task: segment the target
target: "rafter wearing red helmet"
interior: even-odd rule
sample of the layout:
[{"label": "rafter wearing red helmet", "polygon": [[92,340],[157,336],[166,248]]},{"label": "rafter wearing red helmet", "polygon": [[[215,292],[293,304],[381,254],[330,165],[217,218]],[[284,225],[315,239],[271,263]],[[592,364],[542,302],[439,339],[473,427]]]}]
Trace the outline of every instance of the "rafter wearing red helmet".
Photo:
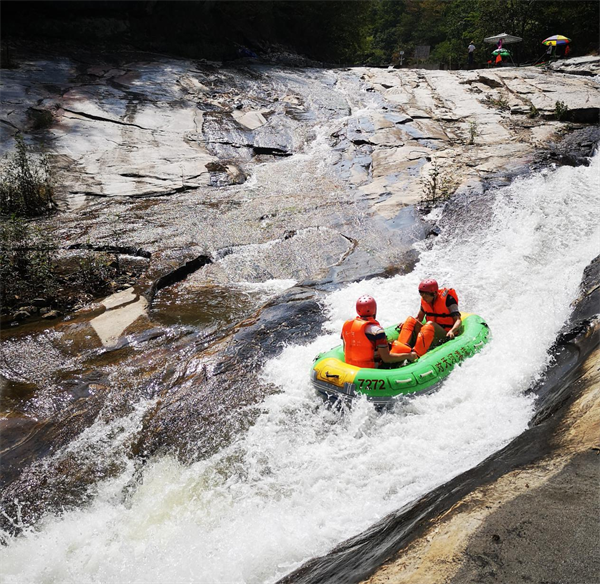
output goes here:
[{"label": "rafter wearing red helmet", "polygon": [[439,288],[436,279],[426,279],[421,281],[418,288],[421,299],[421,305],[417,317],[408,317],[400,326],[400,333],[397,341],[393,343],[391,350],[392,354],[401,354],[410,351],[414,351],[420,356],[424,355],[428,350],[437,346],[448,340],[452,339],[462,331],[462,322],[458,304],[458,297],[456,291],[451,288]]},{"label": "rafter wearing red helmet", "polygon": [[344,323],[341,335],[344,345],[344,351],[346,363],[363,368],[378,368],[382,363],[398,363],[406,361],[414,361],[418,356],[410,350],[393,356],[390,352],[390,347],[384,330],[376,319],[377,305],[373,297],[366,295],[359,297],[356,303],[357,317]]}]

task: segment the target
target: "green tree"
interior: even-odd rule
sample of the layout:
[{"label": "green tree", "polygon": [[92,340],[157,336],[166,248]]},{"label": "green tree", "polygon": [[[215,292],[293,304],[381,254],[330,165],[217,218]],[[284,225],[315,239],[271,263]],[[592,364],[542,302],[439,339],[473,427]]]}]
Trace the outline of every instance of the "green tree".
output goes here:
[{"label": "green tree", "polygon": [[0,173],[0,213],[31,217],[49,212],[54,208],[54,187],[47,158],[43,155],[36,159],[31,150],[25,143],[21,135],[17,134],[15,138],[15,150],[4,160]]}]

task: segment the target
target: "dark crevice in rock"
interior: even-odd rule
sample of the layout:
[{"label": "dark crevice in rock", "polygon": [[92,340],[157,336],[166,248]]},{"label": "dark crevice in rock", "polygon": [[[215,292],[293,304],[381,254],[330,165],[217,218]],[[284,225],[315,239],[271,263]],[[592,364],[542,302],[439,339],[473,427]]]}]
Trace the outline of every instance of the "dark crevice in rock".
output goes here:
[{"label": "dark crevice in rock", "polygon": [[22,131],[17,126],[6,120],[2,119],[0,119],[0,122],[18,131]]},{"label": "dark crevice in rock", "polygon": [[189,185],[184,185],[177,188],[162,192],[153,192],[134,194],[124,195],[130,198],[145,198],[160,197],[169,196],[190,191],[197,190],[199,186],[195,185],[187,186]]},{"label": "dark crevice in rock", "polygon": [[588,77],[595,77],[596,73],[590,70],[586,70],[582,69],[581,70],[575,69],[566,69],[562,71],[556,71],[556,72],[568,75],[576,75]]},{"label": "dark crevice in rock", "polygon": [[353,139],[355,140],[351,140],[351,141],[353,144],[358,146],[363,145],[368,145],[373,146],[374,144],[370,141],[366,139]]},{"label": "dark crevice in rock", "polygon": [[153,283],[150,293],[150,303],[157,292],[167,286],[172,285],[185,279],[189,275],[204,266],[213,263],[213,261],[208,255],[200,255],[172,271],[162,276]]},{"label": "dark crevice in rock", "polygon": [[[576,108],[567,110],[564,115],[564,120],[576,123],[593,124],[597,124],[600,120],[600,109],[591,107],[592,108]],[[557,116],[553,114],[548,117],[551,119]]]},{"label": "dark crevice in rock", "polygon": [[340,259],[334,266],[340,266],[357,248],[359,244],[358,240],[340,233],[340,235],[352,244],[346,252],[342,256]]},{"label": "dark crevice in rock", "polygon": [[70,194],[77,195],[79,195],[93,197],[104,198],[108,198],[108,195],[107,195],[103,193],[88,191],[77,191],[79,192],[74,192]]},{"label": "dark crevice in rock", "polygon": [[65,108],[63,108],[64,111],[89,119],[97,121],[108,122],[116,124],[125,126],[136,127],[143,130],[149,130],[151,129],[134,124],[112,119],[85,113]]},{"label": "dark crevice in rock", "polygon": [[129,173],[121,173],[117,176],[125,177],[123,178],[145,179],[150,179],[168,182],[170,182],[171,179],[164,178],[151,175],[147,175],[136,173],[131,172],[131,173],[127,172]]},{"label": "dark crevice in rock", "polygon": [[253,146],[252,148],[255,155],[266,155],[281,156],[285,157],[293,155],[291,152],[281,149],[272,147],[261,147]]},{"label": "dark crevice in rock", "polygon": [[[151,191],[143,193],[134,193],[121,195],[122,197],[134,199],[160,197],[170,196],[190,191],[196,190],[200,187],[197,185],[183,185],[183,186],[168,190],[159,192],[155,191]],[[76,195],[103,198],[110,198],[110,196],[104,193],[88,191],[77,191],[70,194]],[[191,180],[198,177],[188,177],[188,180]]]},{"label": "dark crevice in rock", "polygon": [[151,257],[151,252],[132,246],[102,245],[96,245],[89,243],[83,244],[74,244],[67,246],[67,250],[79,250],[83,249],[96,251],[121,254],[150,259]]},{"label": "dark crevice in rock", "polygon": [[484,75],[478,75],[477,81],[491,88],[497,88],[504,87],[505,83],[495,78]]}]

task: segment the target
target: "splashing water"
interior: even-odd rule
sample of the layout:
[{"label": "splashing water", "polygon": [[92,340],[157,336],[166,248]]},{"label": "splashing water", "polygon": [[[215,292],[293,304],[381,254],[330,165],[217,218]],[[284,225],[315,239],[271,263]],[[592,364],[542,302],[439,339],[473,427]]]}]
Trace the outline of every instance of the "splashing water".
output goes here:
[{"label": "splashing water", "polygon": [[[329,333],[307,346],[290,346],[264,366],[264,379],[280,386],[281,392],[266,399],[256,424],[233,444],[206,460],[185,466],[168,457],[150,462],[137,489],[125,499],[122,491],[134,474],[130,466],[120,477],[102,483],[91,506],[55,517],[51,515],[0,550],[4,582],[273,582],[308,559],[325,553],[340,541],[359,533],[382,517],[473,466],[509,442],[526,428],[535,404],[525,391],[543,372],[548,362],[547,351],[567,318],[585,266],[599,253],[600,234],[596,214],[600,204],[600,190],[597,186],[600,159],[597,155],[589,167],[563,168],[526,178],[494,193],[489,220],[465,221],[460,234],[445,231],[433,242],[420,242],[420,260],[412,274],[356,283],[326,297]],[[335,412],[314,396],[307,376],[315,354],[338,343],[343,320],[352,316],[355,299],[365,292],[377,297],[380,321],[386,326],[418,311],[417,282],[424,277],[431,277],[458,290],[462,310],[483,315],[493,331],[493,341],[478,355],[457,368],[436,393],[416,397],[387,412],[378,413],[365,401],[358,401],[350,412]]]}]

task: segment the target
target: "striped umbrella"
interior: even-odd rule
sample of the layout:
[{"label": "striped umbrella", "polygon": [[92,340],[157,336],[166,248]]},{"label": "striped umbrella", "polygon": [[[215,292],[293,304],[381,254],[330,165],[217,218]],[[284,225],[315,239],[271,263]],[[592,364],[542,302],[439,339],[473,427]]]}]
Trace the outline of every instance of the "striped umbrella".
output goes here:
[{"label": "striped umbrella", "polygon": [[566,45],[572,40],[562,35],[554,35],[550,37],[541,42],[548,46]]}]

